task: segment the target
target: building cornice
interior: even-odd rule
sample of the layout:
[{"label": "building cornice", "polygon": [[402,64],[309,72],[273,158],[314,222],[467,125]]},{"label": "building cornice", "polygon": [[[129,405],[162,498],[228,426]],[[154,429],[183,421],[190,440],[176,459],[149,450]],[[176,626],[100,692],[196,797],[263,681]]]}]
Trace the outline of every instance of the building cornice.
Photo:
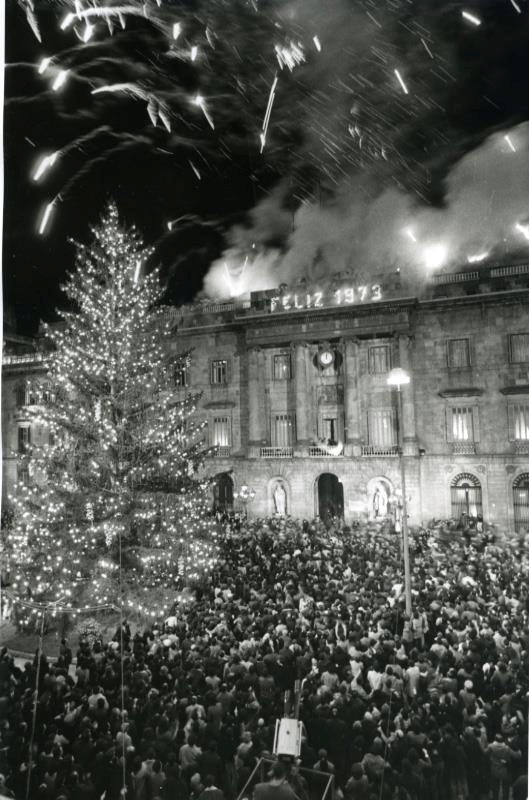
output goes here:
[{"label": "building cornice", "polygon": [[529,394],[529,384],[521,384],[519,385],[512,385],[503,387],[499,390],[502,395],[510,395],[525,394]]}]

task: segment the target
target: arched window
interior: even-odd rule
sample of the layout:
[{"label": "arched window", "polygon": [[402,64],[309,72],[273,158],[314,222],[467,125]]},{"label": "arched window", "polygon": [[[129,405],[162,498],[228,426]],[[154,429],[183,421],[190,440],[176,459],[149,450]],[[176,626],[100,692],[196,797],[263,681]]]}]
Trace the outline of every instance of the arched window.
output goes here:
[{"label": "arched window", "polygon": [[464,515],[474,518],[482,516],[482,494],[481,485],[478,479],[470,473],[461,473],[454,477],[451,483],[451,516],[455,519],[459,519]]},{"label": "arched window", "polygon": [[514,522],[516,532],[529,531],[529,473],[522,473],[514,479],[513,486]]}]

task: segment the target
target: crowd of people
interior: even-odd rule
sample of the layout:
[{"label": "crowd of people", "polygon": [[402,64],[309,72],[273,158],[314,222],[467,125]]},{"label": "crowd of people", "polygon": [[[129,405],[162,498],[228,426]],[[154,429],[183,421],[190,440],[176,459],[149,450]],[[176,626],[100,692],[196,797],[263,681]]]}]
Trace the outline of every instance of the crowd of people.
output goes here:
[{"label": "crowd of people", "polygon": [[[405,615],[401,551],[398,535],[374,523],[351,530],[339,522],[333,525],[278,517],[266,520],[240,520],[226,524],[220,538],[218,560],[208,579],[177,603],[171,617],[134,633],[125,621],[111,641],[79,641],[75,660],[66,640],[54,664],[42,652],[20,669],[5,647],[0,655],[0,796],[45,800],[234,800],[240,795],[257,800],[314,800],[316,774],[333,775],[332,797],[347,800],[527,800],[527,721],[529,661],[529,553],[522,540],[495,541],[494,534],[474,528],[462,533],[442,524],[415,533],[411,542],[413,613]],[[302,727],[300,758],[281,759],[273,755],[275,720],[298,712]],[[261,758],[266,770],[255,769]]]}]

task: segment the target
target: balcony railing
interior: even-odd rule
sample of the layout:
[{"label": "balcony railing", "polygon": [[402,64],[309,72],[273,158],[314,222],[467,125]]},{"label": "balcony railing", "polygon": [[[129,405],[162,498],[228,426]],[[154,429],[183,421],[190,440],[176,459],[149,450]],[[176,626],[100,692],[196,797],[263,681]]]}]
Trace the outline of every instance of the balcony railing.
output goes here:
[{"label": "balcony railing", "polygon": [[293,447],[260,447],[260,454],[261,458],[293,458]]},{"label": "balcony railing", "polygon": [[210,313],[221,313],[236,310],[236,304],[232,302],[233,303],[219,303],[206,305],[201,308],[202,312],[207,314]]},{"label": "balcony railing", "polygon": [[433,280],[435,284],[443,284],[456,283],[479,279],[479,272],[475,271],[468,271],[470,272],[456,273],[445,273],[434,276]]},{"label": "balcony railing", "polygon": [[516,440],[514,443],[514,448],[516,453],[526,454],[529,453],[529,440]]},{"label": "balcony railing", "polygon": [[231,446],[217,446],[214,453],[212,454],[216,457],[226,457],[231,455]]},{"label": "balcony railing", "polygon": [[475,454],[476,450],[475,443],[471,442],[453,442],[452,445],[452,453],[458,455],[468,455]]},{"label": "balcony railing", "polygon": [[512,276],[521,275],[529,273],[529,264],[517,264],[519,265],[504,266],[492,268],[490,272],[491,277],[505,277]]},{"label": "balcony railing", "polygon": [[330,452],[326,449],[316,446],[311,446],[308,450],[309,457],[321,457],[325,458],[340,457],[343,455],[343,446],[340,452]]},{"label": "balcony railing", "polygon": [[388,446],[366,445],[362,445],[361,448],[361,456],[366,457],[376,457],[378,456],[393,457],[398,455],[398,446]]},{"label": "balcony railing", "polygon": [[2,365],[30,364],[28,363],[43,362],[43,353],[28,353],[30,354],[12,355],[2,355]]}]

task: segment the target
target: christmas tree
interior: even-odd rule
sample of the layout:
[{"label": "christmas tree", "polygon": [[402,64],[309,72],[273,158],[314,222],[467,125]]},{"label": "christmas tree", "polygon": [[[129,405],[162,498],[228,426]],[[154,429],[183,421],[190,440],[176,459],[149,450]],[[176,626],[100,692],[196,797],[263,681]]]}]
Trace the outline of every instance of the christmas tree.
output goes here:
[{"label": "christmas tree", "polygon": [[136,231],[122,229],[115,204],[110,204],[99,226],[94,229],[92,246],[77,245],[76,268],[63,287],[71,309],[60,313],[61,323],[44,327],[50,343],[49,380],[54,392],[35,410],[36,421],[49,428],[49,444],[27,449],[31,479],[15,497],[15,520],[10,543],[13,589],[20,598],[30,596],[44,603],[56,602],[74,614],[123,605],[126,611],[153,617],[169,611],[184,580],[198,576],[214,559],[215,522],[208,516],[209,486],[199,475],[205,454],[204,424],[195,413],[199,396],[178,388],[189,365],[189,353],[176,355],[170,351],[176,339],[171,311],[161,305],[162,293],[158,272],[145,270],[152,251],[145,247]]}]

